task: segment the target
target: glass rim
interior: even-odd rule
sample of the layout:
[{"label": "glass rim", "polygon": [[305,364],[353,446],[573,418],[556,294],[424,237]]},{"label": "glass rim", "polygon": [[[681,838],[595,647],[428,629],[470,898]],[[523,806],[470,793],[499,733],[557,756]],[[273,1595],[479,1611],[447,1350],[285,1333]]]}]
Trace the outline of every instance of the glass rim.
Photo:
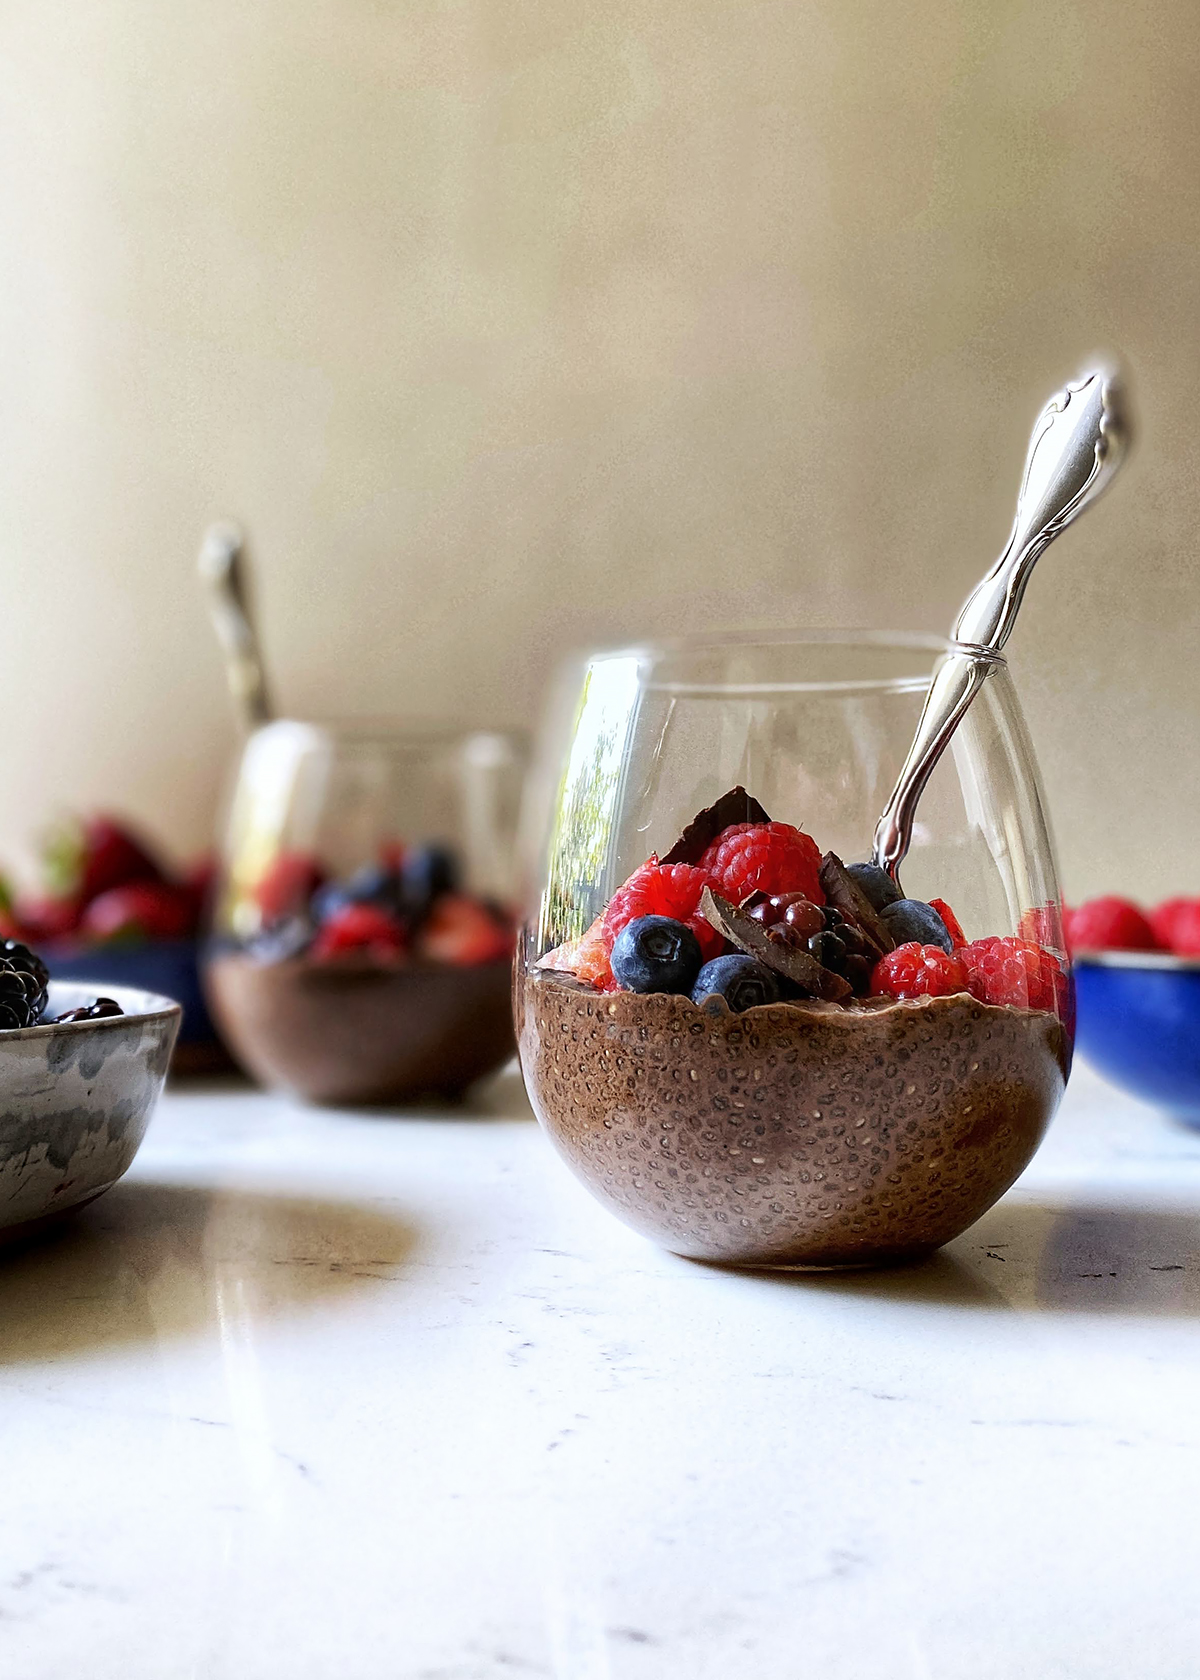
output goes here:
[{"label": "glass rim", "polygon": [[493,726],[455,721],[408,719],[401,716],[365,715],[361,716],[282,716],[271,719],[255,728],[251,738],[282,726],[311,731],[330,738],[337,744],[422,748],[460,744],[481,738],[501,739],[518,745],[528,743],[529,732],[521,727]]},{"label": "glass rim", "polygon": [[[843,647],[945,655],[957,649],[970,652],[983,663],[1007,670],[1004,655],[989,648],[977,648],[934,633],[854,628],[785,628],[693,632],[653,641],[649,640],[582,651],[578,656],[588,667],[611,660],[635,660],[648,665],[676,656],[758,649]],[[722,682],[718,679],[649,685],[674,693],[724,693],[839,692],[851,689],[902,692],[927,689],[932,675],[929,665],[907,673],[882,677],[856,676],[778,680]]]}]

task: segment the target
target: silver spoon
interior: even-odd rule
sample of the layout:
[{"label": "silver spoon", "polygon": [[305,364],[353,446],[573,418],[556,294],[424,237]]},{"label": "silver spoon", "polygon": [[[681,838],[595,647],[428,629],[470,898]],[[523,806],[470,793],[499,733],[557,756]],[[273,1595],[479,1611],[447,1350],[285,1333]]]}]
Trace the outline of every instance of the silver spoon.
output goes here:
[{"label": "silver spoon", "polygon": [[199,575],[209,591],[210,616],[225,658],[228,684],[241,725],[249,733],[272,718],[260,646],[250,612],[247,589],[247,570],[244,536],[237,526],[223,521],[210,527],[204,535],[198,562]]},{"label": "silver spoon", "polygon": [[1113,368],[1101,366],[1072,381],[1045,406],[1034,427],[1010,537],[998,560],[969,596],[952,631],[952,647],[935,671],[911,749],[875,832],[874,859],[898,884],[900,867],[910,847],[915,810],[933,770],[1011,633],[1032,569],[1043,551],[1106,487],[1127,453],[1130,428],[1119,379]]}]

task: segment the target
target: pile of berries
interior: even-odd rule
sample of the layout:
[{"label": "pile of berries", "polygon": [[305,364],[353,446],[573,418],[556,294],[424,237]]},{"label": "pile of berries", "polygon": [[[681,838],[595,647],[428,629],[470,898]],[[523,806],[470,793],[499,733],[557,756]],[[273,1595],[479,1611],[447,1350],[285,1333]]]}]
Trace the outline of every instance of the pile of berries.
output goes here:
[{"label": "pile of berries", "polygon": [[1200,897],[1174,897],[1145,912],[1129,899],[1105,896],[1087,902],[1078,908],[1064,911],[1064,931],[1068,948],[1073,952],[1116,950],[1169,952],[1182,957],[1200,957]]},{"label": "pile of berries", "polygon": [[[44,1018],[48,997],[49,972],[42,958],[22,942],[4,938],[0,943],[0,1030],[19,1030],[47,1023]],[[114,999],[99,997],[90,1004],[79,1007],[53,1018],[54,1024],[99,1019],[123,1014],[121,1007]]]},{"label": "pile of berries", "polygon": [[501,908],[461,891],[457,858],[445,846],[427,845],[407,848],[393,842],[381,849],[380,860],[343,879],[329,879],[317,859],[307,853],[281,852],[255,886],[254,899],[261,925],[249,948],[264,961],[303,956],[322,963],[350,959],[388,966],[413,958],[456,966],[469,966],[510,959],[514,942],[513,921]]},{"label": "pile of berries", "polygon": [[702,847],[688,840],[735,797],[732,793],[698,818],[663,863],[654,855],[625,882],[581,939],[548,954],[541,966],[566,972],[602,991],[663,992],[688,995],[698,1004],[716,995],[735,1011],[788,998],[818,996],[839,1001],[872,995],[905,1000],[968,993],[982,1002],[1065,1013],[1068,1005],[1068,978],[1055,956],[1036,938],[985,938],[969,943],[948,904],[905,899],[886,872],[871,862],[845,867],[798,828],[775,821],[739,822],[719,828]]},{"label": "pile of berries", "polygon": [[820,906],[800,892],[761,897],[758,903],[751,903],[747,914],[762,925],[773,942],[807,952],[824,967],[848,980],[856,994],[866,993],[874,965],[871,946],[861,927],[831,905]]},{"label": "pile of berries", "polygon": [[147,842],[122,820],[102,814],[67,823],[46,837],[41,850],[41,891],[16,898],[0,881],[0,935],[29,944],[93,946],[195,938],[199,929],[213,877],[212,861],[207,859],[184,871],[173,871]]}]

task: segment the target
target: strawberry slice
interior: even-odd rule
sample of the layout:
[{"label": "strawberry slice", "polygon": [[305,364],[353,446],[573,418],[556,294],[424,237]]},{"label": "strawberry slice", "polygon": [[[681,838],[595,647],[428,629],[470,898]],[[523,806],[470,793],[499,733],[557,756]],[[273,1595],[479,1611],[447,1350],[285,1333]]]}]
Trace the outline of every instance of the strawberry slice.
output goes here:
[{"label": "strawberry slice", "polygon": [[326,919],[319,930],[310,949],[311,956],[316,960],[328,960],[354,952],[366,953],[382,961],[393,960],[403,952],[406,942],[406,932],[403,926],[379,907],[370,904],[350,903],[337,910]]},{"label": "strawberry slice", "polygon": [[471,966],[505,959],[512,955],[514,936],[511,927],[502,924],[487,907],[466,896],[447,894],[438,899],[422,927],[418,943],[419,954],[433,960],[459,966]]},{"label": "strawberry slice", "polygon": [[277,854],[254,888],[254,897],[265,920],[271,922],[306,910],[312,896],[324,882],[325,874],[318,860],[308,853],[283,851]]}]

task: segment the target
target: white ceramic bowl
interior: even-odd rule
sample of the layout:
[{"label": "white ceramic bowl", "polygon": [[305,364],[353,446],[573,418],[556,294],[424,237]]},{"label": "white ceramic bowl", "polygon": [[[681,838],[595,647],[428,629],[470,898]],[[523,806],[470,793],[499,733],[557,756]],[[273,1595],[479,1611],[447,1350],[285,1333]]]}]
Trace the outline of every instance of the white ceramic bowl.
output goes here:
[{"label": "white ceramic bowl", "polygon": [[161,1090],[182,1015],[180,1005],[165,997],[135,989],[74,982],[50,982],[47,1015],[58,1015],[93,1001],[98,994],[114,998],[126,1013],[92,1021],[43,1025],[0,1032],[0,1241],[11,1239],[88,1202],[113,1185],[128,1169],[140,1144]]}]

